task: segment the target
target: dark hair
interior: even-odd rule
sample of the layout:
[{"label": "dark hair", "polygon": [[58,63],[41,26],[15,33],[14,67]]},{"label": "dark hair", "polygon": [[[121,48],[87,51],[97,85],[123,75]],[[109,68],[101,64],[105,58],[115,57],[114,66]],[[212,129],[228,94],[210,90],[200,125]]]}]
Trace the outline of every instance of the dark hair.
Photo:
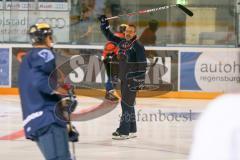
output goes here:
[{"label": "dark hair", "polygon": [[148,24],[150,29],[154,31],[156,31],[158,27],[159,24],[157,20],[150,20]]},{"label": "dark hair", "polygon": [[132,24],[128,24],[128,27],[133,27],[136,33],[137,28],[136,25]]}]

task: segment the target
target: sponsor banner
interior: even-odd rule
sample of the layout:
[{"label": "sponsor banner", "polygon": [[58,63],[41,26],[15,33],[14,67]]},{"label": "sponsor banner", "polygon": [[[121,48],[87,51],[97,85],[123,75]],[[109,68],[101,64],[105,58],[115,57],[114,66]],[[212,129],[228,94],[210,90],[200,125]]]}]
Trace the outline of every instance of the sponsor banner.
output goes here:
[{"label": "sponsor banner", "polygon": [[0,48],[0,87],[10,87],[11,83],[10,85],[10,72],[9,67],[10,59],[9,48]]},{"label": "sponsor banner", "polygon": [[196,62],[198,58],[201,54],[201,52],[181,52],[180,65],[181,63],[180,70],[180,90],[201,90],[196,81],[195,74],[195,72]]},{"label": "sponsor banner", "polygon": [[57,42],[69,42],[69,12],[61,12],[41,11],[37,12],[31,11],[28,12],[24,11],[0,11],[0,41],[21,42],[29,42],[29,37],[27,34],[30,25],[31,25],[42,22],[45,22],[51,25],[53,29],[56,41]]},{"label": "sponsor banner", "polygon": [[44,10],[59,11],[68,11],[69,9],[68,3],[60,2],[39,2],[38,5],[38,10]]},{"label": "sponsor banner", "polygon": [[213,51],[210,50],[201,52],[180,52],[180,90],[200,91],[209,92],[236,92],[240,90],[240,51],[236,50],[222,49],[217,50]]},{"label": "sponsor banner", "polygon": [[[56,52],[56,59],[58,67],[58,71],[59,77],[65,80],[66,75],[69,82],[76,84],[82,88],[90,88],[95,89],[99,88],[101,89],[105,88],[105,84],[107,81],[107,77],[104,64],[101,59],[102,50],[94,49],[83,49],[57,48],[53,50]],[[176,91],[178,84],[178,51],[156,51],[156,56],[152,59],[148,59],[149,68],[146,76],[145,83],[146,84],[158,86],[165,84],[171,85],[171,89],[168,91]],[[12,86],[17,88],[17,73],[21,59],[29,48],[12,48],[13,55],[12,68]],[[158,87],[158,91],[164,88]],[[153,64],[153,61],[156,62],[152,67],[151,64]]]},{"label": "sponsor banner", "polygon": [[[45,10],[52,11],[67,11],[69,10],[69,6],[67,2],[37,2],[39,3],[33,2],[9,2],[9,1],[5,3],[5,9],[8,10],[28,11],[31,10],[42,10],[47,11]],[[1,5],[3,9],[3,2],[0,2],[0,7]]]},{"label": "sponsor banner", "polygon": [[36,10],[37,8],[37,3],[33,2],[15,2],[17,1],[13,2],[14,1],[10,2],[9,1],[5,3],[5,9],[8,10],[26,10],[24,11],[31,10]]}]

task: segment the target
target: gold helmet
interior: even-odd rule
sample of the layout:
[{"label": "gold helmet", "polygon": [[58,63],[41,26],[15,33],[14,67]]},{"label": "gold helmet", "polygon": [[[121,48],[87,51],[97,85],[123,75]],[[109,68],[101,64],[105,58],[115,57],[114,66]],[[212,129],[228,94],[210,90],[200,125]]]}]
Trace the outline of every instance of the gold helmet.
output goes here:
[{"label": "gold helmet", "polygon": [[46,37],[46,36],[50,35],[54,34],[53,33],[52,29],[50,25],[46,23],[38,23],[36,24],[31,26],[28,33],[30,36],[31,41],[33,44],[36,43],[44,43],[44,41]]}]

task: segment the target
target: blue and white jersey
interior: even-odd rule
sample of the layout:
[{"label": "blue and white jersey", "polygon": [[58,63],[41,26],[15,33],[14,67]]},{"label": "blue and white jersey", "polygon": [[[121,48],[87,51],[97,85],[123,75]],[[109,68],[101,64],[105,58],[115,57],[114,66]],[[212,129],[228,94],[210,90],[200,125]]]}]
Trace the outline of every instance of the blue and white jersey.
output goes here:
[{"label": "blue and white jersey", "polygon": [[[43,127],[53,123],[57,123],[65,127],[66,125],[65,123],[60,121],[55,117],[54,110],[56,103],[60,101],[62,98],[55,94],[52,94],[54,90],[54,87],[49,85],[49,79],[52,72],[56,69],[55,58],[55,54],[51,50],[43,48],[33,48],[27,53],[22,62],[20,66],[19,73],[18,78],[19,76],[18,82],[23,115],[23,121],[26,138],[34,140],[35,136],[35,132],[39,129]],[[55,78],[52,75],[51,78]]]}]

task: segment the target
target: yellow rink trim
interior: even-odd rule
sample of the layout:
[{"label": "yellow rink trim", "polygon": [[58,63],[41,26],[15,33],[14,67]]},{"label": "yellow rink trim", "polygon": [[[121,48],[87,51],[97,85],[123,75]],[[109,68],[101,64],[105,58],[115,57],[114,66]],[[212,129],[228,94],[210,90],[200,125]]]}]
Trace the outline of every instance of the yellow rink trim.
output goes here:
[{"label": "yellow rink trim", "polygon": [[[222,94],[224,93],[214,92],[179,92],[173,91],[169,92],[153,91],[141,91],[138,93],[138,97],[147,98],[149,97],[154,98],[176,98],[195,99],[213,99]],[[85,89],[78,89],[74,92],[78,95],[83,96],[100,97],[104,96],[105,92],[105,90],[101,89],[97,90]],[[0,88],[0,95],[18,95],[19,93],[18,88]]]},{"label": "yellow rink trim", "polygon": [[19,93],[18,88],[0,88],[0,95],[18,95]]}]

